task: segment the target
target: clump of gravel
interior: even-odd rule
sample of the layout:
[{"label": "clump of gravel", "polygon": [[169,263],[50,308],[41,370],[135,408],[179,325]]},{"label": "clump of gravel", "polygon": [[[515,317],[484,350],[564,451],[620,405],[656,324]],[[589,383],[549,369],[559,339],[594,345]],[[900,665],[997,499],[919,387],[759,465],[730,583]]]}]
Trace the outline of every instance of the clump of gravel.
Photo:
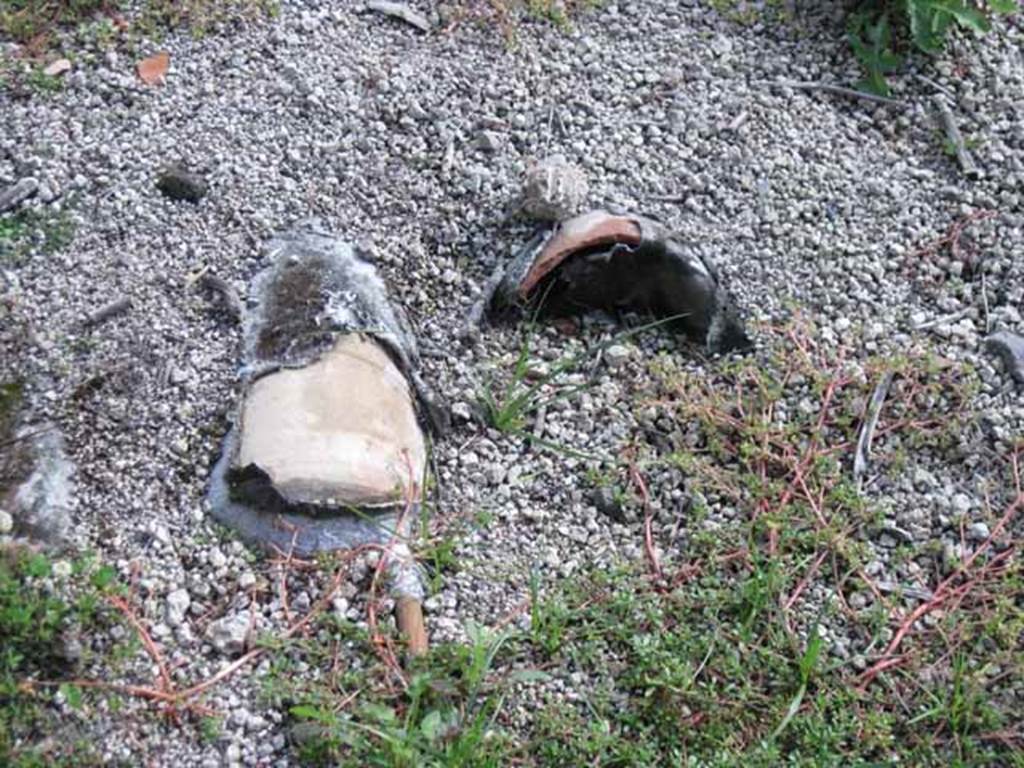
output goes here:
[{"label": "clump of gravel", "polygon": [[[881,582],[926,583],[889,561],[895,542],[958,548],[961,517],[975,540],[986,524],[987,462],[1007,452],[1024,428],[1024,406],[983,339],[992,331],[1022,332],[1024,139],[1022,32],[1004,23],[981,44],[958,39],[947,56],[892,79],[903,110],[767,84],[779,79],[849,83],[858,75],[843,38],[839,5],[823,4],[797,26],[765,21],[739,27],[698,3],[667,0],[609,3],[575,18],[570,32],[525,19],[510,50],[498,31],[469,24],[427,34],[352,4],[284,1],[279,16],[199,40],[176,34],[161,42],[172,62],[163,86],[142,86],[128,54],[102,50],[66,75],[64,91],[23,101],[1,92],[0,184],[35,178],[39,189],[23,206],[45,215],[68,211],[77,228],[69,246],[1,269],[0,298],[29,328],[25,338],[3,337],[3,364],[23,372],[32,417],[59,425],[76,472],[72,538],[136,582],[141,609],[180,685],[210,676],[252,643],[252,632],[278,632],[323,594],[324,581],[297,572],[290,581],[290,606],[281,603],[274,567],[210,522],[203,494],[239,390],[240,329],[196,284],[205,269],[244,295],[249,281],[267,262],[261,245],[297,220],[315,215],[375,258],[395,300],[406,308],[419,336],[426,378],[455,404],[456,431],[435,447],[442,498],[438,520],[491,518],[464,537],[457,552],[464,564],[427,604],[432,640],[459,639],[468,618],[492,625],[523,602],[532,570],[546,583],[581,569],[644,556],[636,513],[596,496],[588,472],[614,463],[623,445],[646,434],[636,396],[648,389],[647,359],[659,352],[690,372],[715,369],[679,340],[655,332],[616,343],[599,359],[584,352],[616,329],[592,317],[574,337],[543,326],[531,340],[533,364],[539,372],[576,353],[586,362],[559,382],[592,382],[572,398],[550,402],[531,429],[570,454],[481,426],[471,417],[481,386],[508,373],[522,343],[518,327],[486,328],[478,344],[457,341],[462,322],[495,265],[516,251],[531,232],[504,216],[532,162],[557,153],[587,174],[592,205],[650,212],[711,248],[729,286],[755,322],[778,323],[796,306],[819,326],[823,343],[843,341],[877,356],[923,347],[976,370],[981,384],[972,405],[981,427],[954,456],[911,452],[906,469],[869,493],[893,524],[879,531],[868,572]],[[228,716],[212,742],[151,718],[143,701],[93,714],[83,726],[107,760],[187,765],[288,764],[283,712],[259,696],[266,659],[213,689],[205,702]],[[981,171],[968,181],[941,146],[930,104],[935,87],[950,92]],[[669,531],[690,507],[684,476],[668,471],[650,478],[660,554],[672,558]],[[982,209],[996,213],[967,229],[963,246],[981,257],[973,276],[947,247],[921,252],[960,219]],[[371,564],[360,560],[331,609],[363,623]],[[209,188],[195,203],[168,199],[156,189],[162,169],[181,165]],[[81,320],[121,296],[131,300],[130,311],[88,328]],[[142,655],[124,676],[150,682],[152,667]],[[841,636],[830,638],[839,655],[858,651]],[[709,526],[731,512],[711,501]],[[144,40],[139,56],[158,49]]]}]

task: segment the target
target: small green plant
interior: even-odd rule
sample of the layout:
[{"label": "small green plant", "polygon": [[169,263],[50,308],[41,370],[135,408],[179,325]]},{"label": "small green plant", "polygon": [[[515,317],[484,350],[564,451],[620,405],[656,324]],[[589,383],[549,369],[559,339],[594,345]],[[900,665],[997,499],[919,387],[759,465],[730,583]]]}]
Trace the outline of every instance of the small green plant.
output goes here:
[{"label": "small green plant", "polygon": [[512,682],[538,678],[536,673],[520,672],[495,680],[492,674],[495,661],[512,636],[507,632],[493,632],[474,624],[468,624],[468,645],[443,645],[432,650],[426,658],[416,661],[406,690],[386,703],[378,700],[366,700],[351,713],[337,713],[325,702],[292,706],[291,715],[301,722],[315,724],[315,738],[308,739],[302,750],[303,758],[320,763],[388,768],[495,768],[507,764],[509,741],[495,725],[505,699],[503,688]]},{"label": "small green plant", "polygon": [[570,25],[568,13],[564,2],[556,2],[556,0],[526,0],[526,11],[531,16],[548,20],[561,29],[568,29]]},{"label": "small green plant", "polygon": [[563,31],[570,31],[574,15],[591,8],[600,7],[604,0],[487,0],[483,3],[479,0],[459,0],[456,13],[462,18],[472,19],[487,26],[496,27],[501,31],[509,48],[515,46],[519,24],[522,19],[532,19],[548,23]]},{"label": "small green plant", "polygon": [[428,574],[430,592],[435,593],[441,589],[445,573],[453,572],[458,569],[459,561],[456,551],[465,529],[460,526],[456,528],[449,527],[441,531],[431,532],[428,524],[423,524],[423,534],[417,550],[417,559],[426,566]]},{"label": "small green plant", "polygon": [[948,37],[956,26],[979,35],[990,31],[992,15],[1014,13],[1019,9],[1016,0],[987,0],[979,5],[969,0],[869,0],[860,4],[847,20],[847,36],[855,56],[865,70],[865,77],[857,84],[864,90],[886,97],[890,92],[886,76],[898,68],[902,60],[900,51],[909,45],[921,52],[934,55],[942,51]]},{"label": "small green plant", "polygon": [[47,710],[48,692],[58,693],[71,709],[81,709],[87,704],[84,690],[73,682],[63,682],[37,689],[30,681],[37,680],[54,681],[65,677],[71,666],[63,645],[69,636],[87,634],[97,629],[109,627],[115,618],[103,601],[103,596],[116,588],[113,570],[107,566],[98,568],[86,558],[72,564],[71,574],[85,577],[74,589],[74,596],[63,596],[56,591],[54,565],[46,555],[15,547],[0,551],[0,652],[0,764],[17,766],[64,765],[74,755],[77,765],[93,765],[89,750],[78,751],[80,746],[71,741],[49,747],[45,753],[33,745],[41,734],[53,729],[56,713]]},{"label": "small green plant", "polygon": [[528,383],[530,368],[530,344],[532,328],[524,336],[518,355],[512,369],[510,378],[503,391],[497,392],[493,384],[480,390],[479,396],[488,424],[502,432],[515,433],[522,431],[527,426],[527,417],[536,411],[546,401],[542,391],[543,385],[548,383],[558,374],[554,371],[545,375],[533,384]]},{"label": "small green plant", "polygon": [[[532,324],[525,333],[508,381],[502,390],[498,390],[493,381],[479,390],[478,399],[489,425],[502,432],[513,434],[525,434],[528,418],[550,404],[573,396],[590,385],[586,382],[559,387],[561,377],[570,373],[581,364],[586,354],[573,355],[556,362],[548,371],[538,375],[531,381],[530,357],[531,339],[534,331]],[[572,449],[549,442],[533,434],[530,438],[539,444],[560,452],[573,453]],[[613,342],[606,342],[597,349],[602,349]]]},{"label": "small green plant", "polygon": [[549,655],[554,655],[561,649],[571,615],[564,602],[557,600],[545,600],[541,598],[539,574],[535,571],[530,574],[529,586],[530,592],[530,637],[532,642],[540,647]]},{"label": "small green plant", "polygon": [[94,14],[109,9],[112,4],[109,0],[5,0],[0,12],[0,33],[22,43],[39,42],[50,35],[56,27],[77,23],[90,17]]},{"label": "small green plant", "polygon": [[222,735],[222,722],[221,718],[214,716],[208,716],[201,719],[200,724],[200,733],[204,742],[213,743]]},{"label": "small green plant", "polygon": [[30,209],[22,209],[13,215],[0,217],[0,265],[17,266],[38,253],[48,255],[67,248],[73,240],[76,227],[71,211],[75,204],[75,200],[72,196],[59,212],[37,211]]},{"label": "small green plant", "polygon": [[247,21],[264,16],[275,17],[278,12],[278,0],[147,0],[138,21],[141,29],[157,35],[162,30],[186,27],[195,37],[202,37],[227,24]]},{"label": "small green plant", "polygon": [[33,68],[26,78],[26,84],[35,92],[39,94],[51,94],[56,93],[62,90],[64,84],[62,78],[57,76],[49,75],[41,68]]},{"label": "small green plant", "polygon": [[[489,424],[500,431],[508,433],[522,433],[525,429],[528,417],[551,403],[571,397],[591,386],[588,381],[563,386],[552,394],[548,390],[558,387],[562,377],[575,372],[587,359],[592,359],[609,347],[635,336],[670,323],[679,318],[673,317],[657,320],[619,333],[593,347],[563,358],[552,365],[549,370],[531,377],[531,342],[536,332],[536,316],[525,328],[517,357],[508,380],[503,388],[498,388],[493,380],[479,390],[478,399]],[[564,451],[569,450],[534,437],[540,444]]]},{"label": "small green plant", "polygon": [[[275,16],[278,11],[278,0],[143,0],[137,3],[130,3],[123,0],[4,0],[0,5],[0,36],[22,43],[30,55],[40,57],[58,45],[61,31],[75,30],[80,43],[109,49],[120,40],[130,44],[138,36],[157,37],[170,29],[186,27],[194,36],[201,36],[226,25],[247,21],[264,16]],[[27,84],[37,91],[51,91],[61,86],[60,78],[48,78],[33,70]]]},{"label": "small green plant", "polygon": [[790,703],[785,715],[782,721],[772,734],[772,740],[776,740],[799,712],[808,688],[811,676],[817,664],[823,645],[823,641],[816,625],[812,630],[805,650],[799,662],[798,669],[799,674],[797,691]]}]

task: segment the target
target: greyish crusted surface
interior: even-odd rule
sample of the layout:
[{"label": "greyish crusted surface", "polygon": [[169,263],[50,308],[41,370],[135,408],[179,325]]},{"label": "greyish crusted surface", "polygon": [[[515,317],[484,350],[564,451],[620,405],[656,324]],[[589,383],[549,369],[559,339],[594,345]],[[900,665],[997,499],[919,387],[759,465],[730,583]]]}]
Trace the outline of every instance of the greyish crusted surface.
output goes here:
[{"label": "greyish crusted surface", "polygon": [[[824,340],[844,338],[869,353],[933,346],[941,356],[976,366],[982,386],[975,400],[986,448],[1002,452],[1024,425],[1020,397],[981,346],[989,329],[1021,332],[1024,111],[1021,30],[1001,25],[985,46],[955,45],[927,74],[955,95],[983,177],[968,183],[942,150],[928,106],[932,88],[909,76],[896,78],[897,95],[911,106],[900,114],[824,95],[759,84],[780,78],[850,82],[856,75],[835,6],[814,3],[797,27],[776,23],[739,27],[691,1],[611,2],[578,18],[569,34],[530,20],[519,26],[516,49],[504,51],[499,32],[470,24],[428,35],[378,14],[359,14],[352,3],[283,1],[279,18],[202,40],[170,35],[171,68],[163,87],[143,88],[133,74],[134,57],[97,52],[95,65],[79,64],[61,94],[15,102],[1,92],[0,187],[30,175],[41,183],[29,207],[69,208],[79,227],[71,246],[50,256],[37,254],[0,281],[31,333],[15,364],[30,378],[33,409],[62,426],[77,474],[74,532],[127,579],[133,561],[142,568],[135,592],[175,677],[190,682],[214,673],[224,659],[205,637],[211,622],[255,610],[258,631],[275,631],[286,623],[270,566],[218,532],[208,519],[202,495],[238,390],[239,331],[186,286],[186,276],[207,265],[240,291],[266,263],[259,246],[274,232],[312,214],[377,257],[393,300],[407,308],[424,356],[424,374],[466,414],[486,371],[510,366],[521,342],[515,327],[486,330],[478,347],[455,342],[463,318],[495,264],[518,250],[530,233],[502,223],[530,159],[559,151],[591,178],[591,205],[651,212],[710,250],[739,302],[762,321],[779,321],[795,303],[819,324]],[[491,623],[523,600],[532,566],[546,582],[595,563],[643,557],[638,524],[611,521],[594,507],[582,459],[528,449],[522,439],[462,425],[436,452],[446,518],[490,510],[494,521],[461,544],[462,567],[427,604],[434,639],[459,637],[465,618]],[[215,688],[205,703],[227,713],[222,738],[204,743],[193,726],[172,727],[133,699],[117,715],[94,714],[83,727],[109,760],[134,765],[290,764],[279,711],[257,696],[266,663]],[[961,462],[922,452],[871,500],[918,545],[959,546],[955,519],[984,522],[984,455],[968,444]],[[543,434],[585,453],[613,454],[640,429],[633,394],[648,376],[644,359],[659,348],[689,370],[704,364],[657,334],[631,340],[583,394],[548,407]],[[963,214],[983,207],[1000,213],[970,230],[985,260],[987,295],[947,254],[917,255]],[[177,160],[204,174],[210,193],[196,205],[171,202],[153,188],[158,170]],[[662,516],[654,533],[664,549],[686,494],[678,478],[669,473],[648,478]],[[892,561],[893,537],[883,534],[870,544],[871,575],[913,585],[925,577]],[[538,367],[580,348],[581,342],[542,329],[532,343]],[[133,311],[90,331],[76,322],[116,294],[132,298]],[[367,569],[362,566],[334,609],[362,622]],[[324,582],[297,575],[291,586],[292,606],[311,604]],[[168,595],[191,595],[183,622],[164,622]],[[149,683],[152,669],[142,654],[124,676]],[[572,698],[585,680],[557,680],[555,692]],[[829,636],[833,654],[854,653],[851,638]],[[102,385],[70,397],[82,383],[105,371]],[[712,504],[709,527],[730,512]]]},{"label": "greyish crusted surface", "polygon": [[315,360],[339,333],[366,333],[383,342],[408,370],[419,364],[416,343],[403,314],[390,304],[386,288],[375,268],[361,257],[350,244],[340,240],[325,229],[322,222],[314,219],[300,222],[271,239],[265,252],[272,265],[255,277],[250,292],[252,309],[245,318],[246,373],[254,374],[263,367],[301,367]]}]

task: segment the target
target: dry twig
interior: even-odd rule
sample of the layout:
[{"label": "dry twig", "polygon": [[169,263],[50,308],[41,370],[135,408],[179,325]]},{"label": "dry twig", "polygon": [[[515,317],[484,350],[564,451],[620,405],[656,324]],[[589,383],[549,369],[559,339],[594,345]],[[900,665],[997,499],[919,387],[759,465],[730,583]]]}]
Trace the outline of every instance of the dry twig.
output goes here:
[{"label": "dry twig", "polygon": [[631,458],[629,468],[630,476],[641,497],[644,514],[644,543],[645,551],[652,574],[655,578],[660,580],[663,574],[653,541],[652,517],[649,494],[646,484],[642,475],[634,460]]},{"label": "dry twig", "polygon": [[959,604],[977,585],[981,579],[992,575],[994,567],[1012,555],[1017,547],[1012,546],[997,555],[976,573],[971,572],[977,559],[990,550],[995,539],[1000,536],[1014,516],[1024,504],[1024,488],[1021,483],[1019,453],[1015,453],[1011,458],[1011,465],[1014,481],[1015,495],[988,536],[956,570],[935,587],[932,598],[920,604],[903,619],[879,660],[859,677],[859,687],[863,690],[883,671],[903,663],[906,657],[896,654],[904,640],[913,630],[916,623],[925,616],[951,603]]},{"label": "dry twig", "polygon": [[853,476],[859,488],[864,474],[867,469],[869,457],[875,431],[888,390],[892,382],[894,375],[894,371],[887,371],[876,386],[872,394],[859,435],[854,457]]},{"label": "dry twig", "polygon": [[941,124],[948,140],[954,151],[958,162],[964,174],[970,177],[978,176],[978,170],[961,134],[955,117],[946,98],[940,94],[933,96],[933,102],[937,109]]},{"label": "dry twig", "polygon": [[898,100],[833,84],[814,82],[800,82],[784,80],[776,81],[761,81],[761,83],[772,87],[785,87],[797,90],[820,91],[853,99],[863,100],[878,104],[906,109],[907,104]]}]

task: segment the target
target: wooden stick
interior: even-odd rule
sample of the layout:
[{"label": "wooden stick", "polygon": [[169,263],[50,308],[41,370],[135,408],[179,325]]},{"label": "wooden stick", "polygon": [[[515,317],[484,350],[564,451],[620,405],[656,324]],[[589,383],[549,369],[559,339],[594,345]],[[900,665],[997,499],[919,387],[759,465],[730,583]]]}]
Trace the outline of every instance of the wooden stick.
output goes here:
[{"label": "wooden stick", "polygon": [[414,657],[424,654],[428,648],[428,640],[426,631],[422,605],[420,601],[407,595],[398,598],[395,609],[397,626],[401,633],[405,635],[408,655]]},{"label": "wooden stick", "polygon": [[815,82],[800,82],[784,80],[777,81],[762,81],[763,84],[778,87],[787,87],[799,90],[821,91],[854,99],[858,99],[893,107],[906,108],[906,103],[891,98],[832,84]]},{"label": "wooden stick", "polygon": [[863,475],[867,469],[869,456],[876,426],[889,388],[892,382],[894,375],[892,371],[887,371],[876,386],[872,394],[858,440],[855,452],[853,471],[854,480],[859,485]]},{"label": "wooden stick", "polygon": [[471,340],[477,340],[487,310],[491,304],[499,286],[505,275],[504,266],[499,265],[488,278],[482,290],[480,298],[474,303],[469,312],[460,333],[460,337]]},{"label": "wooden stick", "polygon": [[947,100],[941,95],[937,95],[932,99],[937,108],[941,124],[949,141],[952,145],[956,154],[957,160],[964,174],[970,177],[978,176],[978,170],[970,153],[966,146],[952,111]]},{"label": "wooden stick", "polygon": [[128,311],[132,306],[130,298],[125,297],[121,297],[112,301],[89,314],[84,321],[84,325],[88,327],[97,325],[111,318]]}]

